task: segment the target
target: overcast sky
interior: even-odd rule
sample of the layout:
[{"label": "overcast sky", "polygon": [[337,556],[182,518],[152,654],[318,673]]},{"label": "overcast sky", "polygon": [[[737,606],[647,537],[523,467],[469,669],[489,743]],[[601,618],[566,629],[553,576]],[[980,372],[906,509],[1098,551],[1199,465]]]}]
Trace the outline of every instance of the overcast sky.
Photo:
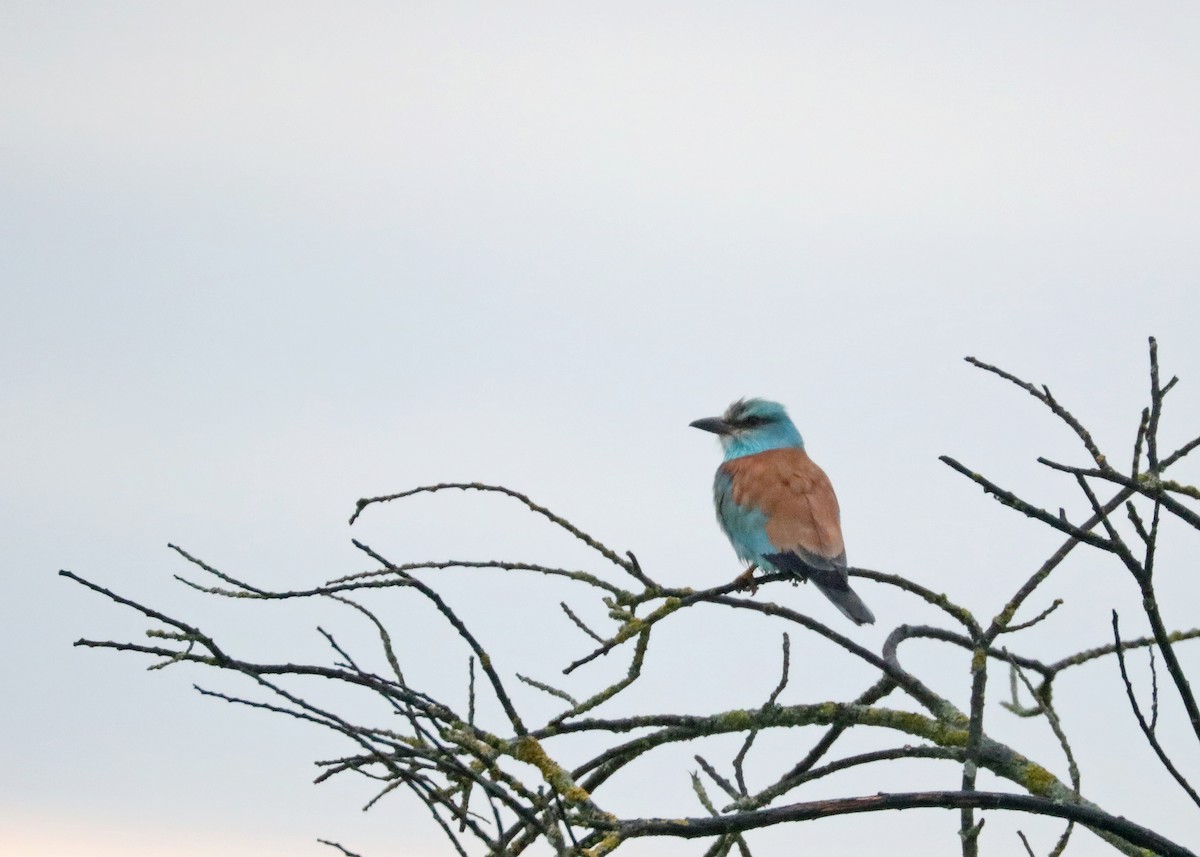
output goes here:
[{"label": "overcast sky", "polygon": [[[353,3],[0,3],[0,443],[0,547],[7,592],[0,600],[0,851],[24,855],[321,855],[324,836],[368,855],[449,853],[427,815],[401,794],[365,816],[366,783],[311,785],[313,762],[345,748],[311,729],[197,696],[203,671],[144,672],[136,658],[71,648],[76,637],[140,636],[146,623],[54,575],[64,567],[278,657],[326,658],[314,626],[357,627],[352,616],[213,603],[170,579],[184,570],[168,540],[261,585],[298,588],[366,567],[351,534],[402,560],[487,557],[596,565],[569,539],[492,497],[431,497],[369,511],[351,532],[345,522],[357,498],[455,478],[502,483],[530,493],[675,585],[711,586],[739,569],[712,517],[709,486],[719,449],[686,424],[748,394],[783,400],[838,490],[851,562],[911,576],[989,616],[1059,541],[993,503],[935,459],[948,452],[1052,507],[1081,508],[1073,483],[1038,471],[1037,454],[1083,461],[1071,440],[1029,397],[961,362],[970,353],[1050,385],[1124,462],[1145,392],[1146,336],[1158,336],[1167,373],[1183,376],[1162,431],[1168,447],[1200,432],[1200,8],[1191,3]],[[1142,747],[1110,663],[1059,689],[1065,725],[1080,734],[1086,791],[1107,809],[1179,837],[1196,827]],[[778,626],[740,636],[713,622],[660,635],[668,670],[651,665],[643,697],[663,710],[758,704],[778,677]],[[514,658],[503,666],[551,678],[585,641],[509,593],[538,583],[458,573],[432,578]],[[1047,594],[1068,602],[1038,643],[1047,657],[1104,641],[1111,607],[1136,615],[1131,583],[1106,557],[1069,563]],[[814,823],[802,829],[812,847],[901,854],[956,851],[951,815],[915,814]],[[688,755],[665,757],[630,812],[691,812]],[[837,685],[836,652],[793,634],[797,703]],[[851,633],[876,648],[895,624],[932,618],[882,586],[859,586],[880,623]],[[1200,585],[1184,563],[1159,569],[1171,625],[1192,627]],[[408,656],[447,688],[461,686],[466,654],[451,639],[419,644]],[[995,707],[994,727],[1065,774],[1044,726],[1008,723]],[[1016,853],[1015,827],[1037,831],[1045,854],[1058,827],[995,818],[984,835],[995,853]],[[835,624],[841,617],[811,590],[782,588],[770,596]],[[884,786],[870,777],[837,781],[819,794],[873,793]],[[632,854],[697,854],[694,846],[644,841]],[[391,598],[392,619],[422,629],[410,600]],[[1194,551],[1192,534],[1171,529],[1168,556]],[[961,694],[961,664],[949,660],[946,692]],[[1195,770],[1199,754],[1179,739],[1180,760]],[[1137,749],[1106,754],[1118,736]]]}]

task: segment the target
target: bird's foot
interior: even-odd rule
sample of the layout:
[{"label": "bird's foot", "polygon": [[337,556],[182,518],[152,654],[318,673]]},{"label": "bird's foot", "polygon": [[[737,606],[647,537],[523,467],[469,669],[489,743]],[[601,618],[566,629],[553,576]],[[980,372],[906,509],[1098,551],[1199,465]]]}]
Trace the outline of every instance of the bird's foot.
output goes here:
[{"label": "bird's foot", "polygon": [[758,567],[756,564],[752,564],[742,573],[736,578],[734,582],[740,584],[740,588],[749,588],[751,595],[755,595],[758,589],[758,585],[753,576]]}]

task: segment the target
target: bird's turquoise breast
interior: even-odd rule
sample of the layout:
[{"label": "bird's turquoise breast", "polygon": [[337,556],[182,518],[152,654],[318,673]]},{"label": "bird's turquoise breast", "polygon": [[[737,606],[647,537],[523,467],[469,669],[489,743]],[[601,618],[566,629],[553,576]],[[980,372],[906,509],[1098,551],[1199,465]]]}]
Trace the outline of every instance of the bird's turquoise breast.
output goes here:
[{"label": "bird's turquoise breast", "polygon": [[714,499],[718,521],[732,544],[739,558],[746,562],[770,566],[762,557],[777,551],[769,541],[766,531],[767,516],[756,508],[739,506],[732,498],[733,476],[719,469],[714,480]]}]

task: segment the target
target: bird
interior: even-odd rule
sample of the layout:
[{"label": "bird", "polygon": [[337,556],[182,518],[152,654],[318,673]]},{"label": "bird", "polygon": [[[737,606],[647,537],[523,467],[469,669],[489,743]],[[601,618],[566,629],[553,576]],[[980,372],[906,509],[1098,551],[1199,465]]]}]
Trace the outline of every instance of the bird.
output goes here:
[{"label": "bird", "polygon": [[746,579],[755,566],[787,574],[801,581],[810,580],[848,618],[858,625],[873,623],[876,617],[849,585],[838,502],[829,478],[808,456],[802,436],[780,403],[760,398],[743,398],[732,403],[722,416],[695,420],[689,426],[719,435],[725,457],[714,477],[714,497],[717,519],[739,558],[750,564]]}]

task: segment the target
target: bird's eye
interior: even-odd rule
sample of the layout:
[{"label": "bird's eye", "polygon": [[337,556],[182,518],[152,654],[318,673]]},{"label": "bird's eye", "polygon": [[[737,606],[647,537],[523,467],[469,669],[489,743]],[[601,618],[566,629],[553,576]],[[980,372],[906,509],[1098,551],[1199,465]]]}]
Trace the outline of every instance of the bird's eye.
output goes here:
[{"label": "bird's eye", "polygon": [[741,421],[742,426],[753,428],[764,424],[769,421],[764,417],[755,415],[745,417]]}]

